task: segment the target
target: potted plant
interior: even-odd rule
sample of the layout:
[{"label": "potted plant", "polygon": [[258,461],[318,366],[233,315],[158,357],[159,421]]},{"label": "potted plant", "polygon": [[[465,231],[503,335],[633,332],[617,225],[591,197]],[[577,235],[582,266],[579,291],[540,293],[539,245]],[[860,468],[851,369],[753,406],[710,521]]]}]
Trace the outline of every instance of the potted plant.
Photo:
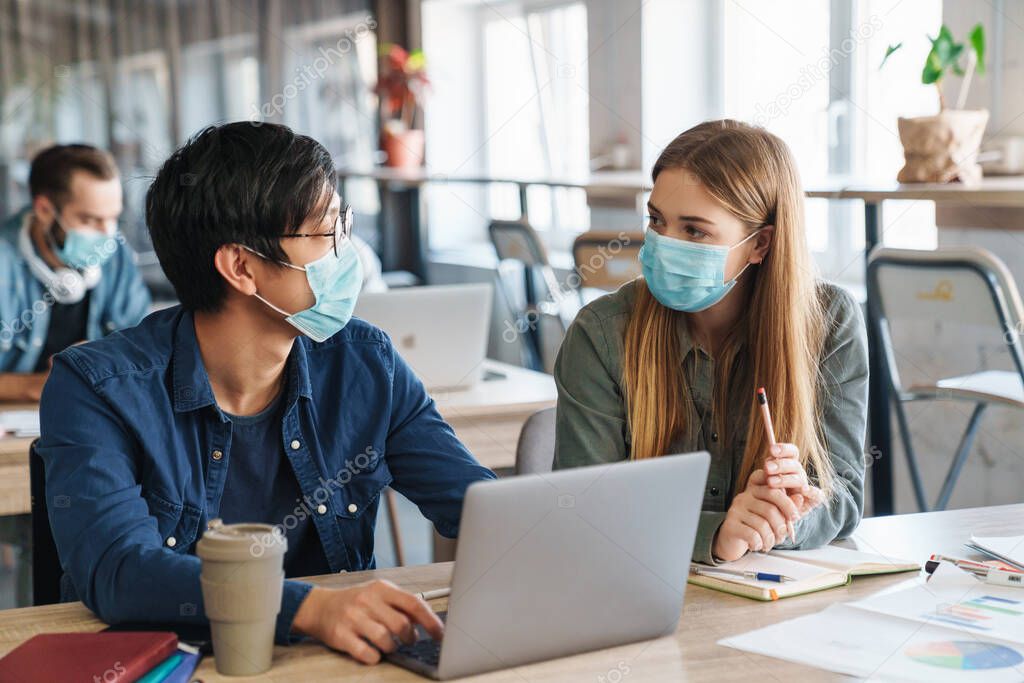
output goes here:
[{"label": "potted plant", "polygon": [[[931,49],[926,58],[921,78],[923,84],[937,86],[940,113],[930,116],[898,119],[899,136],[904,149],[905,164],[896,177],[900,183],[923,182],[949,182],[958,180],[966,184],[974,184],[980,181],[982,174],[977,155],[989,115],[988,109],[968,110],[963,109],[973,76],[985,73],[985,38],[983,26],[979,23],[970,32],[967,43],[957,43],[946,25],[942,26],[937,37],[929,37]],[[943,78],[951,71],[962,78],[960,90],[954,108],[948,108],[942,89]],[[899,44],[888,46],[880,68],[884,66],[892,54],[903,46]]]},{"label": "potted plant", "polygon": [[383,58],[382,72],[374,89],[380,100],[380,110],[382,118],[381,133],[381,146],[387,157],[386,165],[394,167],[416,167],[422,165],[424,156],[424,139],[423,130],[414,128],[418,108],[422,106],[424,94],[429,84],[424,56],[421,50],[409,52],[399,45],[386,43],[380,49]]}]

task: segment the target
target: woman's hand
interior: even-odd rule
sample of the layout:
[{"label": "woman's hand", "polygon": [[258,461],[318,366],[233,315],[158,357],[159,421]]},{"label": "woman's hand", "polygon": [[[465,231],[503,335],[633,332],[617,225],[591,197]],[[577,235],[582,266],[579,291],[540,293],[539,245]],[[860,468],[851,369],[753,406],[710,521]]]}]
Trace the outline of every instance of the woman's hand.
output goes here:
[{"label": "woman's hand", "polygon": [[794,444],[776,444],[763,468],[756,470],[750,475],[745,490],[735,497],[713,543],[713,554],[722,560],[731,561],[750,551],[767,551],[787,536],[787,522],[794,523],[824,501],[824,495],[817,487],[810,485],[806,472],[799,460],[799,450]]},{"label": "woman's hand", "polygon": [[810,484],[806,471],[799,459],[799,448],[793,443],[780,443],[770,447],[769,456],[764,465],[765,483],[772,489],[784,489],[799,509],[801,517],[824,501],[824,496],[820,489]]},{"label": "woman's hand", "polygon": [[783,490],[775,490],[766,485],[764,470],[756,470],[750,477],[746,490],[734,497],[723,522],[714,540],[712,551],[716,557],[726,561],[736,560],[749,551],[768,551],[786,536],[786,520],[799,518],[799,509]]}]

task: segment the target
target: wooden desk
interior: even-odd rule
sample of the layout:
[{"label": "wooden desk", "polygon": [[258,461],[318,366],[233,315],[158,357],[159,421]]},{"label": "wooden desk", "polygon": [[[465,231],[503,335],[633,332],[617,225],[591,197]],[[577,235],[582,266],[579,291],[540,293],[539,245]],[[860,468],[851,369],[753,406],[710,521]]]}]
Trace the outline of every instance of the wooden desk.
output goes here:
[{"label": "wooden desk", "polygon": [[[917,183],[907,184],[889,183],[879,184],[851,182],[845,185],[836,198],[863,200],[865,209],[865,265],[872,249],[882,242],[882,203],[886,200],[916,200],[933,201],[940,205],[964,206],[978,208],[994,206],[1003,207],[1024,207],[1024,176],[984,178],[979,185],[968,186],[958,183]],[[884,360],[877,332],[869,323],[867,331],[869,358],[869,440],[881,453],[870,472],[872,487],[872,512],[876,515],[885,515],[894,513],[893,486],[893,458],[890,407],[890,389],[885,371]]]},{"label": "wooden desk", "polygon": [[[673,636],[501,671],[465,680],[510,681],[575,681],[616,680],[610,672],[630,668],[622,680],[645,681],[710,680],[744,682],[757,679],[804,681],[839,680],[843,677],[813,668],[717,646],[718,639],[790,618],[816,612],[833,603],[858,599],[887,587],[907,581],[910,573],[885,576],[859,577],[848,586],[769,603],[763,603],[694,586],[688,587],[680,626]],[[968,558],[962,545],[972,532],[991,535],[1019,533],[1024,504],[866,519],[847,545],[869,552],[924,562],[932,551]],[[217,676],[212,659],[206,658],[198,671],[204,681],[284,680],[321,681],[421,681],[425,679],[385,663],[370,669],[314,643],[276,649],[274,666],[268,674],[251,680]],[[95,631],[104,627],[79,602],[63,605],[0,611],[0,655],[38,632]],[[451,567],[448,563],[319,577],[310,580],[326,586],[346,586],[372,578],[388,578],[409,590],[423,591],[448,585]],[[435,609],[442,609],[445,600],[434,601]],[[538,605],[537,609],[550,609],[554,606]]]},{"label": "wooden desk", "polygon": [[[5,436],[0,438],[0,516],[26,514],[30,513],[30,500],[28,454],[33,438],[19,438]],[[13,403],[0,403],[0,411],[37,409],[37,404]]]},{"label": "wooden desk", "polygon": [[[553,379],[550,375],[486,359],[485,374],[502,375],[479,383],[471,389],[436,393],[434,397],[441,414],[452,426],[459,437],[482,464],[492,469],[507,469],[514,466],[516,446],[520,429],[527,418],[538,410],[555,405],[557,395]],[[0,516],[28,514],[30,510],[28,452],[32,438],[0,438]],[[30,409],[37,406],[22,404],[0,404],[1,410]]]}]

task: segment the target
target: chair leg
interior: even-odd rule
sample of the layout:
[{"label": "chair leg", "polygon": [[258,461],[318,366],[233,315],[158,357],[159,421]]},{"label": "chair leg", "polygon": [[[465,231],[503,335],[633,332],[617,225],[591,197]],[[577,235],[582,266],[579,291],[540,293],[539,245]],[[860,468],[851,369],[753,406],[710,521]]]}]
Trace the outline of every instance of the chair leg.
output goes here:
[{"label": "chair leg", "polygon": [[969,420],[967,428],[962,437],[961,442],[946,477],[935,505],[934,510],[944,510],[948,503],[957,480],[964,464],[970,452],[981,419],[988,405],[987,403],[978,403],[975,408]]},{"label": "chair leg", "polygon": [[395,493],[391,488],[387,488],[385,492],[385,499],[388,511],[389,524],[395,556],[396,566],[405,566],[404,551],[401,535],[397,511],[397,505],[395,497]]},{"label": "chair leg", "polygon": [[925,512],[929,510],[927,499],[912,443],[910,431],[902,401],[894,390],[891,395],[896,412],[898,424],[913,488],[918,507],[921,512]]}]

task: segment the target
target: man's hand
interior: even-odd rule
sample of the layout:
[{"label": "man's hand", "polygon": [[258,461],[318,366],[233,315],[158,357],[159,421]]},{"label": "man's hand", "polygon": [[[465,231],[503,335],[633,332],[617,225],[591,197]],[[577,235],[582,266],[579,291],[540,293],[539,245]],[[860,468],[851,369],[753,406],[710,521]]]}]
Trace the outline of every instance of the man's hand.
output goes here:
[{"label": "man's hand", "polygon": [[410,645],[416,638],[414,628],[416,624],[422,625],[430,636],[438,640],[443,637],[443,624],[425,601],[399,588],[389,581],[378,580],[346,589],[313,588],[300,605],[293,622],[293,630],[311,636],[332,648],[346,652],[364,664],[375,664],[381,660],[381,652],[392,652],[396,647],[393,636]]}]

